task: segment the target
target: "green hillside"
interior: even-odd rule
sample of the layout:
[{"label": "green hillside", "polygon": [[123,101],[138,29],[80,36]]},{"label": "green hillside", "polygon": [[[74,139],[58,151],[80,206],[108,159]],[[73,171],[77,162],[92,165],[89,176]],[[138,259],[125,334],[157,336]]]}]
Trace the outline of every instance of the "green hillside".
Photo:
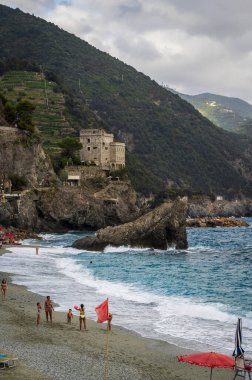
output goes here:
[{"label": "green hillside", "polygon": [[224,131],[216,127],[185,101],[163,88],[146,76],[120,61],[98,50],[80,39],[41,19],[4,6],[0,6],[0,72],[4,73],[10,70],[30,70],[35,66],[42,66],[47,78],[52,77],[64,94],[67,109],[71,114],[76,129],[101,126],[114,133],[117,139],[126,142],[129,174],[137,190],[147,193],[151,191],[158,192],[164,184],[173,185],[205,192],[238,194],[243,193],[250,194],[252,187],[251,177],[252,169],[252,149],[250,140]]},{"label": "green hillside", "polygon": [[246,134],[251,137],[252,131],[248,126],[252,124],[252,105],[238,98],[227,97],[219,95],[207,93],[191,96],[193,95],[180,94],[178,93],[179,96],[193,105],[201,114],[207,118],[216,125],[229,131]]},{"label": "green hillside", "polygon": [[47,81],[42,73],[38,72],[18,71],[7,71],[0,79],[0,93],[3,94],[6,99],[15,103],[19,100],[27,100],[35,105],[33,120],[35,125],[43,135],[44,143],[49,150],[57,147],[59,140],[63,137],[75,132],[74,128],[68,121],[72,119],[67,114],[64,97],[62,93],[57,91],[57,84],[51,81]]}]

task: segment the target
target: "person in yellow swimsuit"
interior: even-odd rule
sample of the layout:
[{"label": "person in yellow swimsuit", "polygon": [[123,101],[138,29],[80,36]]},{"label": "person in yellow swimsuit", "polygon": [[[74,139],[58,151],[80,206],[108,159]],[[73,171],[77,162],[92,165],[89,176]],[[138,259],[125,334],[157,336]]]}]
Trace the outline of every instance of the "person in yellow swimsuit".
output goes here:
[{"label": "person in yellow swimsuit", "polygon": [[81,304],[79,309],[80,315],[79,319],[80,321],[80,331],[82,328],[82,324],[83,326],[85,331],[87,330],[86,327],[86,320],[85,309],[83,304]]}]

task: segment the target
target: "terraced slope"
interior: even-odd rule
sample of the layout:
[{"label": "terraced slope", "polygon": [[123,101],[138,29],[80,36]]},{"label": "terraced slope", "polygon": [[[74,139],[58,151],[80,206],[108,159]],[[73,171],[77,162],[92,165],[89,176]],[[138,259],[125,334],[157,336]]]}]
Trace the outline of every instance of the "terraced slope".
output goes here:
[{"label": "terraced slope", "polygon": [[49,149],[56,149],[58,141],[63,137],[74,133],[74,129],[70,126],[72,121],[68,114],[66,118],[66,110],[64,96],[60,91],[58,93],[57,84],[46,80],[44,75],[38,72],[18,71],[9,71],[3,75],[0,81],[0,91],[7,99],[15,102],[20,99],[27,100],[34,104],[36,108],[35,108],[33,120],[37,128],[41,131],[44,141],[44,145]]}]

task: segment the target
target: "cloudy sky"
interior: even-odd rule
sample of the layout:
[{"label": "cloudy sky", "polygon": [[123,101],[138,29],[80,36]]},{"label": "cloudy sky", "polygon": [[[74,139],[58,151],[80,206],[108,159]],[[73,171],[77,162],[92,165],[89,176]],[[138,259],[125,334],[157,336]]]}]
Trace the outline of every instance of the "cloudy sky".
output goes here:
[{"label": "cloudy sky", "polygon": [[34,14],[54,23],[66,30],[75,34],[100,49],[109,53],[148,75],[159,83],[165,84],[182,92],[192,94],[203,92],[211,92],[231,96],[240,97],[252,103],[252,0],[94,0],[0,0],[1,3]]}]

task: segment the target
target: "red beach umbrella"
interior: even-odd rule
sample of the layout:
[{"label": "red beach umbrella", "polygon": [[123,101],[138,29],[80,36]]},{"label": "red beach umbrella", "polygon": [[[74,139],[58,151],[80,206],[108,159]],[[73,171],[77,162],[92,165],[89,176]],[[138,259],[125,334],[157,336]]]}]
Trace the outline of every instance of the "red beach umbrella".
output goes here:
[{"label": "red beach umbrella", "polygon": [[233,369],[235,365],[235,361],[233,358],[226,355],[221,354],[213,352],[207,352],[203,353],[199,353],[182,356],[177,357],[178,361],[185,362],[196,365],[209,367],[211,368],[210,379],[212,379],[212,370],[214,367],[223,368],[228,368]]},{"label": "red beach umbrella", "polygon": [[12,234],[5,234],[5,237],[12,238],[14,238],[14,235]]}]

